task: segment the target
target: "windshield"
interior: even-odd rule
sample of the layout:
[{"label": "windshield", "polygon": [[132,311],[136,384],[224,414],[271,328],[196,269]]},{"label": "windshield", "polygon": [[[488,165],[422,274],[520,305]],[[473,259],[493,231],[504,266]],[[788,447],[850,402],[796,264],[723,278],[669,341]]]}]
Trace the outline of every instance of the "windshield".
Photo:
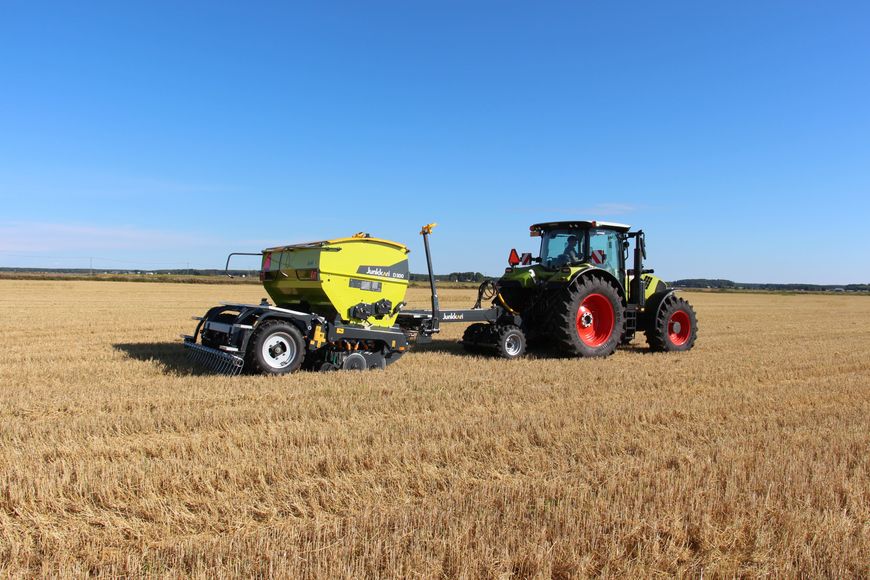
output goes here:
[{"label": "windshield", "polygon": [[548,231],[542,232],[541,263],[548,268],[558,268],[569,264],[581,262],[585,253],[586,238],[583,230],[571,229],[557,229]]}]

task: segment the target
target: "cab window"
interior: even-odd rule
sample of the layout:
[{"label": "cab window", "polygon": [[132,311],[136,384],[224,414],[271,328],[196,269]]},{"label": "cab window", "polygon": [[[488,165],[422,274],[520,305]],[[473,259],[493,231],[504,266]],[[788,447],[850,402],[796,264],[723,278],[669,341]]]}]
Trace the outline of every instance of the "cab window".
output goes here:
[{"label": "cab window", "polygon": [[551,230],[544,233],[542,240],[541,261],[544,266],[550,268],[557,268],[582,261],[583,254],[584,236],[581,230]]},{"label": "cab window", "polygon": [[589,262],[594,266],[606,270],[619,279],[620,245],[620,241],[617,232],[610,230],[600,230],[592,229],[589,233]]}]

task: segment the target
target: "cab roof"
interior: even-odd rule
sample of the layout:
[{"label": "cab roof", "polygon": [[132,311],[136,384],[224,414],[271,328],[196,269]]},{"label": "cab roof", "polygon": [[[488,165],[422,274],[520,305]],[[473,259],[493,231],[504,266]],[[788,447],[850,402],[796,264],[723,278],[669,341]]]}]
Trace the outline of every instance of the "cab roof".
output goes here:
[{"label": "cab roof", "polygon": [[546,231],[556,229],[583,229],[596,228],[609,229],[624,233],[629,231],[631,226],[624,224],[612,222],[592,220],[593,221],[579,220],[565,221],[545,222],[536,224],[530,226],[530,230],[537,231]]}]

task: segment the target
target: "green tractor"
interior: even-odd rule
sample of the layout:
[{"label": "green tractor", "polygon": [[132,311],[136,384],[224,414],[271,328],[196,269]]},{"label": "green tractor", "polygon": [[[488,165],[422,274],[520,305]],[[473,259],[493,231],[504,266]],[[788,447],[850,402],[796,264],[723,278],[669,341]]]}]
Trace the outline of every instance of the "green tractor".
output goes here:
[{"label": "green tractor", "polygon": [[[611,355],[619,344],[629,343],[639,329],[644,331],[652,351],[685,351],[693,347],[697,331],[696,315],[690,305],[642,266],[645,255],[644,233],[617,223],[577,221],[535,224],[530,233],[542,239],[540,257],[510,251],[509,267],[500,279],[481,284],[475,305],[470,309],[446,310],[440,309],[429,244],[433,223],[422,228],[431,292],[431,310],[406,310],[405,294],[410,280],[406,245],[360,233],[351,237],[269,248],[253,255],[261,256],[260,278],[273,303],[264,298],[259,304],[221,303],[200,316],[193,335],[183,335],[184,346],[193,360],[217,372],[235,376],[244,370],[265,374],[284,374],[304,369],[323,371],[381,369],[398,360],[415,344],[430,342],[442,323],[470,323],[461,342],[469,351],[494,351],[508,360],[524,355],[528,341],[553,343],[568,356],[598,357]],[[631,239],[635,241],[633,269],[626,266]]]},{"label": "green tractor", "polygon": [[[650,270],[642,269],[646,254],[644,231],[631,231],[628,225],[599,221],[561,221],[536,224],[529,229],[532,236],[541,238],[540,256],[535,257],[512,250],[509,259],[510,266],[498,281],[486,283],[480,289],[478,305],[483,299],[492,297],[493,308],[504,312],[496,322],[481,322],[470,325],[463,338],[464,347],[472,351],[494,347],[502,357],[511,358],[522,355],[528,342],[549,342],[567,356],[600,357],[611,355],[619,345],[629,343],[638,331],[643,331],[652,351],[686,351],[693,347],[697,334],[697,322],[695,312],[686,300],[680,297]],[[627,268],[631,241],[634,241],[633,268]]]}]

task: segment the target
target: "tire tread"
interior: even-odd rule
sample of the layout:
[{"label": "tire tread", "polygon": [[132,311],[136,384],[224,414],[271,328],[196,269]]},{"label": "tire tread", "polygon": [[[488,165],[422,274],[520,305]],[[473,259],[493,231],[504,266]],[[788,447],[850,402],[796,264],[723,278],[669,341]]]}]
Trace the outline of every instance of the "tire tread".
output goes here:
[{"label": "tire tread", "polygon": [[[624,305],[617,289],[612,283],[600,277],[590,277],[583,278],[582,282],[573,284],[563,292],[559,299],[554,304],[554,315],[552,327],[552,335],[559,350],[571,356],[579,356],[586,357],[595,356],[606,357],[613,353],[619,344],[624,331],[625,322]],[[607,348],[598,347],[594,353],[590,352],[590,348],[583,344],[577,333],[576,326],[576,313],[582,298],[594,292],[609,294],[611,298],[615,297],[614,312],[615,321],[612,337],[603,346]]]},{"label": "tire tread", "polygon": [[[300,368],[305,357],[305,341],[296,325],[291,322],[280,319],[272,319],[264,322],[257,327],[250,339],[249,344],[248,360],[246,365],[253,373],[258,374],[274,375],[287,374],[294,372]],[[261,336],[270,334],[271,329],[276,326],[285,326],[289,328],[289,332],[296,342],[300,355],[295,362],[288,366],[286,370],[278,373],[274,372],[271,368],[261,363],[257,352],[258,348],[259,338]]]},{"label": "tire tread", "polygon": [[[645,330],[646,338],[651,351],[656,352],[689,351],[693,347],[697,337],[697,318],[694,310],[690,304],[683,298],[672,293],[667,296],[659,309],[655,319]],[[683,310],[687,312],[691,321],[691,334],[686,344],[679,347],[673,346],[667,338],[668,330],[668,320],[674,311]]]}]

